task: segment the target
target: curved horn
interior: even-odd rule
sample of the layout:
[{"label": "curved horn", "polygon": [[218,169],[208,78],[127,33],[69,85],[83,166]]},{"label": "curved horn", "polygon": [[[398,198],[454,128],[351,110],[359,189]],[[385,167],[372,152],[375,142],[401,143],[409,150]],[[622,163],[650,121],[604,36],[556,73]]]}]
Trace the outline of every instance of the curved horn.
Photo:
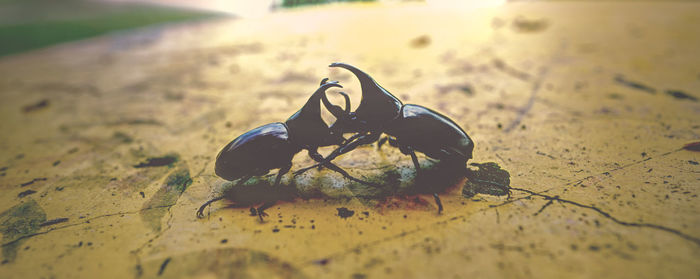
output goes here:
[{"label": "curved horn", "polygon": [[337,81],[330,81],[322,84],[320,86],[312,95],[308,100],[306,104],[300,109],[299,113],[310,113],[314,115],[320,115],[319,99],[326,99],[325,91],[332,87],[336,87],[343,88]]},{"label": "curved horn", "polygon": [[399,112],[402,106],[402,102],[388,91],[378,84],[373,78],[363,71],[351,65],[344,63],[332,63],[328,67],[338,67],[346,69],[352,72],[358,79],[361,85],[362,97],[361,102],[356,111],[358,118],[374,123],[381,124],[394,118]]},{"label": "curved horn", "polygon": [[[352,72],[359,80],[362,86],[363,87],[370,84],[368,83],[376,83],[371,76],[359,69],[354,66],[345,63],[341,63],[337,62],[329,65],[329,67],[338,67],[346,69]],[[364,87],[363,89],[364,92]]]},{"label": "curved horn", "polygon": [[303,107],[287,119],[286,123],[289,125],[295,125],[303,127],[309,125],[304,123],[316,122],[318,121],[323,122],[321,116],[320,103],[320,99],[325,98],[325,91],[332,87],[336,87],[343,88],[340,84],[336,82],[328,82],[321,85],[311,96]]},{"label": "curved horn", "polygon": [[323,78],[320,83],[320,85],[322,85],[326,83],[329,79],[330,78]]},{"label": "curved horn", "polygon": [[350,99],[347,93],[343,92],[337,92],[340,94],[344,97],[345,101],[345,107],[344,112],[346,113],[350,113],[351,105]]},{"label": "curved horn", "polygon": [[[336,119],[340,119],[344,117],[345,115],[342,108],[338,106],[333,104],[329,101],[327,95],[325,93],[321,95],[321,99],[323,103],[323,104],[326,108]],[[346,101],[346,104],[345,113],[349,112],[350,107],[349,98],[344,92],[338,92],[341,94],[345,97]],[[331,83],[337,84],[337,81],[331,81],[327,83],[323,83],[329,79],[325,77],[322,81],[322,84],[326,84]]]}]

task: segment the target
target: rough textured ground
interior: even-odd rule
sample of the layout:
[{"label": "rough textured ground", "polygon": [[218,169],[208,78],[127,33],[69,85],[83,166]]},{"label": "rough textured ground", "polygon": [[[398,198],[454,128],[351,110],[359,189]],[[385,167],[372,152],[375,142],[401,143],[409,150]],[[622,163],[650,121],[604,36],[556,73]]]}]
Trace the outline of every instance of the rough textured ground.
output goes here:
[{"label": "rough textured ground", "polygon": [[[285,12],[254,20],[222,20],[152,29],[60,46],[0,59],[0,224],[3,278],[145,277],[326,278],[495,278],[605,277],[626,278],[696,278],[700,276],[700,219],[697,196],[700,184],[700,153],[681,148],[700,139],[700,71],[698,64],[700,5],[682,2],[649,4],[571,3],[512,4],[488,11],[428,10],[421,6],[331,6]],[[342,81],[356,106],[359,102],[359,83],[345,71],[325,67],[338,60],[363,68],[404,102],[421,104],[444,113],[462,126],[476,142],[471,177],[495,180],[513,186],[511,198],[477,186],[460,172],[449,171],[419,156],[431,179],[417,184],[410,159],[391,148],[364,147],[334,161],[356,176],[385,184],[377,190],[354,184],[331,172],[314,170],[296,178],[285,176],[280,189],[269,189],[272,174],[237,187],[213,175],[213,161],[219,149],[239,134],[266,123],[284,120],[303,104],[323,76]],[[249,206],[267,199],[281,199],[264,223],[249,215]],[[207,199],[226,192],[231,200],[214,203],[202,220],[194,212]],[[437,214],[429,190],[439,188],[446,212]],[[312,163],[303,152],[294,159],[294,170]]]}]

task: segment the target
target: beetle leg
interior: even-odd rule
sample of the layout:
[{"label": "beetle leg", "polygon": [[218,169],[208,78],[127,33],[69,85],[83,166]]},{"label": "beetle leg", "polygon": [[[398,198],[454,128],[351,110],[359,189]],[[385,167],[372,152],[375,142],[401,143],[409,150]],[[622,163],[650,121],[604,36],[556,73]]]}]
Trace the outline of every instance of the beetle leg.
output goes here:
[{"label": "beetle leg", "polygon": [[414,150],[410,146],[404,145],[399,144],[398,147],[402,154],[406,155],[410,155],[413,163],[416,170],[416,178],[420,177],[421,170],[419,162]]},{"label": "beetle leg", "polygon": [[352,136],[346,140],[340,145],[345,145],[349,143],[354,140],[355,140],[360,137],[363,136],[367,135],[367,133],[356,133],[356,134]]},{"label": "beetle leg", "polygon": [[410,151],[410,155],[413,162],[414,166],[416,170],[416,177],[419,177],[421,173],[421,170],[419,162],[417,156],[413,150],[408,147]]},{"label": "beetle leg", "polygon": [[330,161],[334,159],[338,156],[344,154],[353,150],[361,145],[370,144],[380,139],[382,132],[372,132],[368,134],[363,134],[357,137],[351,142],[346,143],[335,150],[324,160],[326,161]]},{"label": "beetle leg", "polygon": [[362,184],[374,187],[379,187],[379,185],[361,180],[354,177],[350,175],[344,170],[331,162],[327,162],[323,163],[324,159],[321,154],[319,154],[316,148],[312,149],[308,149],[308,153],[310,157],[320,164],[330,169],[339,173],[348,179]]},{"label": "beetle leg", "polygon": [[[414,150],[409,146],[401,145],[400,144],[400,148],[401,152],[407,155],[410,155],[416,170],[416,178],[423,177],[419,174],[421,174],[421,170],[419,162]],[[437,193],[433,193],[433,196],[438,207],[438,215],[439,213],[440,215],[443,210],[443,206],[441,201]]]},{"label": "beetle leg", "polygon": [[394,147],[398,148],[399,146],[398,140],[397,139],[392,137],[388,137],[389,143],[392,147]]},{"label": "beetle leg", "polygon": [[360,134],[352,136],[349,140],[351,139],[354,141],[347,143],[345,143],[336,149],[328,156],[321,162],[315,165],[301,169],[295,172],[295,177],[309,170],[325,164],[331,161],[340,155],[344,154],[353,150],[361,145],[368,144],[378,140],[382,132],[376,132],[374,133],[364,134]]},{"label": "beetle leg", "polygon": [[[206,207],[212,203],[222,199],[224,198],[223,194],[222,196],[217,197],[210,200],[206,202],[197,210],[196,215],[199,218],[204,218],[203,211]],[[249,180],[252,176],[246,176],[239,180],[234,187],[242,184]]]},{"label": "beetle leg", "polygon": [[264,222],[263,217],[265,217],[269,216],[268,214],[263,211],[273,206],[277,202],[266,202],[261,206],[257,208],[257,214],[261,222]]},{"label": "beetle leg", "polygon": [[196,214],[198,218],[203,218],[204,216],[203,211],[206,207],[212,203],[222,199],[225,197],[221,196],[219,197],[213,198],[206,202],[198,209]]},{"label": "beetle leg", "polygon": [[436,203],[438,206],[438,214],[442,214],[441,213],[443,210],[443,206],[439,197],[437,193],[434,193],[433,195]]},{"label": "beetle leg", "polygon": [[387,136],[379,140],[378,145],[378,149],[381,149],[381,146],[387,142],[387,140],[390,146],[398,148],[399,146],[398,141],[394,138],[390,136]]},{"label": "beetle leg", "polygon": [[291,162],[281,168],[280,169],[276,177],[275,182],[273,186],[274,187],[278,186],[280,184],[281,178],[283,175],[290,171],[291,167],[292,167],[292,163]]},{"label": "beetle leg", "polygon": [[390,137],[386,136],[382,138],[378,141],[377,148],[377,149],[381,149],[381,146],[389,140],[389,138]]},{"label": "beetle leg", "polygon": [[[277,187],[280,183],[281,182],[281,178],[284,174],[288,173],[292,166],[291,162],[286,165],[280,168],[276,177],[273,187]],[[261,206],[257,208],[257,214],[260,219],[261,222],[263,222],[263,217],[265,216],[269,216],[263,211],[266,209],[274,205],[276,203],[274,202],[266,202]],[[251,210],[252,214],[253,210]]]}]

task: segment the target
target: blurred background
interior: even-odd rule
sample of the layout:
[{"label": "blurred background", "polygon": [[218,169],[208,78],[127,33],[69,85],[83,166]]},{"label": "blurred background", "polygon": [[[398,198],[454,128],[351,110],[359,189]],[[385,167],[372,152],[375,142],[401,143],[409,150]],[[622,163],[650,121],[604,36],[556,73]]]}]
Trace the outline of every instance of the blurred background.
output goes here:
[{"label": "blurred background", "polygon": [[[150,25],[225,17],[257,18],[279,10],[314,5],[320,5],[344,2],[377,2],[390,5],[405,2],[423,2],[416,0],[263,0],[257,1],[237,0],[64,0],[1,0],[0,5],[0,45],[0,56],[21,52],[64,42],[83,39],[111,32],[126,30]],[[427,0],[428,4],[438,6],[442,5],[455,7],[464,6],[476,7],[485,6],[495,6],[503,4],[506,0],[467,0],[463,1]]]}]

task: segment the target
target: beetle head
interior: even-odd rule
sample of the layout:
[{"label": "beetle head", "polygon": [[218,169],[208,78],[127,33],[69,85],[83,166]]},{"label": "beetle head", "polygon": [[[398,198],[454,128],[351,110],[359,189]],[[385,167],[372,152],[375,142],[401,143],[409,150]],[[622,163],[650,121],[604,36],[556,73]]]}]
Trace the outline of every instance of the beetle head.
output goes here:
[{"label": "beetle head", "polygon": [[332,87],[343,87],[336,81],[328,81],[325,78],[321,83],[320,87],[314,92],[303,107],[289,118],[285,123],[289,130],[290,140],[304,147],[315,147],[333,145],[337,145],[345,141],[341,134],[333,133],[326,123],[322,120],[320,108],[320,102],[322,98],[326,98],[325,91]]},{"label": "beetle head", "polygon": [[343,63],[333,63],[328,67],[338,67],[346,69],[352,72],[358,79],[361,85],[362,95],[362,99],[360,104],[354,113],[355,119],[352,125],[345,123],[347,132],[358,132],[375,130],[380,128],[385,124],[394,119],[398,116],[403,105],[401,101],[377,83],[371,76],[359,69],[351,65]]}]

